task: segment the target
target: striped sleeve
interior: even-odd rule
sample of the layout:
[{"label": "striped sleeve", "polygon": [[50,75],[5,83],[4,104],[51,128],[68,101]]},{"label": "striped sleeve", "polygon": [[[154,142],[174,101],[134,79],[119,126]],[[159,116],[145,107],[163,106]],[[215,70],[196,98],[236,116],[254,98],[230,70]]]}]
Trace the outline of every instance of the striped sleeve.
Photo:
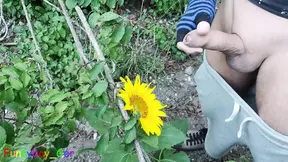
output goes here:
[{"label": "striped sleeve", "polygon": [[209,22],[207,23],[211,24],[215,16],[216,8],[216,0],[190,0],[189,4],[188,4],[187,8],[184,13],[180,19],[179,23],[177,25],[177,30],[176,43],[183,41],[184,38],[186,34],[192,30],[195,30],[199,22],[204,21]]}]

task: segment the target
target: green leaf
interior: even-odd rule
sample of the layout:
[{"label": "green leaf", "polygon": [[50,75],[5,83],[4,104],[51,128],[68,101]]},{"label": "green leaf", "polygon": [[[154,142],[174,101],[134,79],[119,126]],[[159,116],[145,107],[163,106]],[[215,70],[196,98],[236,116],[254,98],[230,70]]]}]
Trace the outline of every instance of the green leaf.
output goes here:
[{"label": "green leaf", "polygon": [[96,152],[101,155],[104,154],[106,149],[107,149],[109,140],[109,134],[108,132],[106,133],[103,135],[102,135],[100,139],[97,143],[96,148]]},{"label": "green leaf", "polygon": [[188,156],[184,152],[180,152],[180,153],[173,154],[173,155],[168,157],[164,157],[162,161],[161,159],[160,162],[190,162],[190,160]]},{"label": "green leaf", "polygon": [[151,146],[155,148],[158,148],[158,136],[152,135],[154,136],[144,136],[140,138],[140,140]]},{"label": "green leaf", "polygon": [[112,123],[111,127],[119,126],[121,124],[122,120],[123,120],[121,116],[117,116],[112,119]]},{"label": "green leaf", "polygon": [[85,1],[82,5],[82,7],[85,7],[89,6],[92,1],[93,0],[85,0]]},{"label": "green leaf", "polygon": [[114,31],[111,37],[113,42],[115,43],[119,43],[120,41],[123,37],[125,33],[125,25],[121,24],[114,30]]},{"label": "green leaf", "polygon": [[136,117],[131,117],[127,123],[125,124],[125,128],[123,129],[128,130],[129,130],[135,125],[137,121]]},{"label": "green leaf", "polygon": [[0,76],[0,85],[5,84],[6,83],[8,79],[4,76]]},{"label": "green leaf", "polygon": [[95,97],[99,97],[106,91],[108,86],[108,82],[104,80],[100,80],[102,81],[97,82],[95,85],[92,89],[93,93],[94,91]]},{"label": "green leaf", "polygon": [[116,127],[112,127],[114,128],[110,128],[109,133],[109,138],[111,139],[115,138],[118,128]]},{"label": "green leaf", "polygon": [[83,94],[87,92],[90,87],[90,85],[83,85],[76,90],[81,94]]},{"label": "green leaf", "polygon": [[98,63],[91,69],[90,74],[92,80],[95,80],[99,74],[102,70],[105,64],[105,62],[100,62]]},{"label": "green leaf", "polygon": [[107,2],[106,3],[109,8],[114,9],[116,5],[116,0],[107,0]]},{"label": "green leaf", "polygon": [[138,157],[136,153],[132,154],[128,154],[128,155],[124,157],[123,162],[134,162],[138,161]]},{"label": "green leaf", "polygon": [[113,153],[115,151],[119,150],[123,150],[124,148],[121,144],[121,142],[119,138],[116,138],[110,141],[106,150],[105,153]]},{"label": "green leaf", "polygon": [[126,152],[122,150],[116,150],[118,151],[114,151],[113,153],[104,154],[103,157],[100,162],[126,162],[126,159],[129,154],[129,153]]},{"label": "green leaf", "polygon": [[77,0],[66,0],[66,4],[67,8],[71,10],[72,9],[77,5]]},{"label": "green leaf", "polygon": [[21,81],[17,78],[9,77],[9,81],[11,85],[12,88],[17,90],[21,90],[23,87],[23,85]]},{"label": "green leaf", "polygon": [[181,120],[177,120],[169,122],[169,124],[173,125],[174,127],[180,130],[185,134],[187,133],[188,129],[188,120],[186,119],[179,119]]},{"label": "green leaf", "polygon": [[15,98],[14,93],[12,89],[13,88],[10,88],[5,91],[5,95],[4,95],[7,102],[10,102],[14,100]]},{"label": "green leaf", "polygon": [[124,4],[124,0],[118,0],[118,2],[117,2],[119,6],[122,6]]},{"label": "green leaf", "polygon": [[101,2],[99,3],[105,4],[106,2],[106,0],[98,0]]},{"label": "green leaf", "polygon": [[27,87],[31,79],[31,77],[26,73],[22,73],[21,78],[20,78],[23,83],[24,88]]},{"label": "green leaf", "polygon": [[105,122],[98,119],[97,116],[97,111],[89,109],[82,109],[84,110],[84,114],[86,119],[90,125],[94,128],[101,134],[103,134],[107,132],[108,131],[107,127],[109,127],[111,123],[105,123]]},{"label": "green leaf", "polygon": [[93,92],[89,91],[87,91],[87,92],[83,94],[82,99],[83,100],[88,98],[92,96],[93,94]]},{"label": "green leaf", "polygon": [[0,127],[0,148],[3,147],[6,142],[6,139],[7,137],[5,129],[1,126]]},{"label": "green leaf", "polygon": [[114,20],[120,17],[118,14],[111,12],[107,12],[103,14],[102,14],[99,19],[101,22],[105,22],[109,21]]},{"label": "green leaf", "polygon": [[63,38],[67,37],[66,36],[66,30],[62,28],[59,32],[60,36]]},{"label": "green leaf", "polygon": [[81,5],[86,1],[84,0],[78,0],[78,5],[82,6]]},{"label": "green leaf", "polygon": [[60,93],[59,90],[55,89],[51,89],[41,95],[40,100],[41,98],[41,102],[45,101],[49,101],[50,98],[55,95]]},{"label": "green leaf", "polygon": [[48,106],[44,108],[43,107],[43,112],[47,114],[53,113],[55,110],[53,106]]},{"label": "green leaf", "polygon": [[25,71],[27,69],[27,65],[23,63],[18,63],[14,64],[15,67],[21,71]]},{"label": "green leaf", "polygon": [[126,132],[124,139],[126,144],[128,144],[132,142],[136,137],[136,129],[134,126],[133,128],[127,131]]},{"label": "green leaf", "polygon": [[126,26],[125,33],[122,38],[121,41],[124,45],[125,44],[129,42],[132,36],[132,34],[133,30],[131,26],[127,25],[129,26]]},{"label": "green leaf", "polygon": [[107,109],[107,105],[103,105],[105,106],[100,107],[101,109],[99,113],[98,114],[98,118],[102,117],[102,116],[105,112]]},{"label": "green leaf", "polygon": [[19,76],[15,70],[15,68],[13,67],[6,67],[2,69],[3,74],[13,77],[18,78]]},{"label": "green leaf", "polygon": [[59,102],[65,99],[66,97],[67,96],[63,93],[61,92],[57,94],[52,96],[49,100],[49,103],[54,103]]},{"label": "green leaf", "polygon": [[[3,127],[5,130],[7,136],[6,143],[9,144],[13,144],[14,142],[15,134],[14,130],[14,126],[10,123],[6,121],[0,121],[0,127]],[[1,145],[0,143],[0,147],[1,149]]]},{"label": "green leaf", "polygon": [[162,132],[160,136],[158,138],[158,146],[160,149],[169,148],[179,143],[184,141],[187,138],[185,134],[181,131],[173,126],[173,125],[166,123],[162,128]]},{"label": "green leaf", "polygon": [[22,91],[18,94],[20,94],[21,101],[25,102],[24,103],[28,102],[29,98],[29,94],[26,90],[22,89],[24,90],[20,90]]},{"label": "green leaf", "polygon": [[68,102],[60,102],[56,104],[55,109],[57,113],[61,113],[65,111],[66,110],[68,106]]},{"label": "green leaf", "polygon": [[21,111],[21,110],[26,106],[20,103],[14,102],[12,102],[6,105],[6,109],[12,112],[16,112],[17,113]]},{"label": "green leaf", "polygon": [[95,12],[93,13],[89,16],[88,21],[91,27],[91,28],[95,28],[97,24],[99,21],[98,21],[100,17],[100,14],[99,14]]},{"label": "green leaf", "polygon": [[48,43],[49,41],[49,37],[47,36],[43,36],[42,39],[44,42]]}]

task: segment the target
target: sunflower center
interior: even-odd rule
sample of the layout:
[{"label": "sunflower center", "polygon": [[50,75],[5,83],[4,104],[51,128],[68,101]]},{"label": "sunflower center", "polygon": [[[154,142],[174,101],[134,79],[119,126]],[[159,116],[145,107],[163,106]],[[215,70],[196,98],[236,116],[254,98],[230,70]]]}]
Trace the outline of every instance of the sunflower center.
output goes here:
[{"label": "sunflower center", "polygon": [[136,95],[134,95],[130,97],[130,101],[131,105],[133,105],[135,110],[141,113],[141,117],[144,118],[146,118],[148,114],[148,107],[146,103],[143,98]]}]

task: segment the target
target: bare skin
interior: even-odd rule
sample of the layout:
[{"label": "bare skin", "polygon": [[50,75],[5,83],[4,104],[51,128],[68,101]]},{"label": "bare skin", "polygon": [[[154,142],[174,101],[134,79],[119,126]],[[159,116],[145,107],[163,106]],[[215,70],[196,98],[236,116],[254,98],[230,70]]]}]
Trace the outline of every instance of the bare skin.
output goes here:
[{"label": "bare skin", "polygon": [[270,13],[258,7],[246,0],[227,0],[222,3],[217,13],[211,28],[206,34],[200,34],[195,30],[188,33],[184,39],[183,43],[178,44],[178,48],[190,54],[200,52],[199,48],[207,49],[207,59],[209,63],[236,91],[240,93],[256,81],[256,99],[259,115],[267,124],[277,131],[288,136],[288,120],[287,116],[288,112],[288,74],[285,69],[288,69],[288,20]]}]

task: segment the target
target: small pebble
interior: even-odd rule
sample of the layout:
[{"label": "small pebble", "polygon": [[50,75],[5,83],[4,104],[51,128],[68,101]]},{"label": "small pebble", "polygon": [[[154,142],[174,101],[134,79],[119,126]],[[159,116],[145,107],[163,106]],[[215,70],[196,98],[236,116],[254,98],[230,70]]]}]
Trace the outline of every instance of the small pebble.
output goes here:
[{"label": "small pebble", "polygon": [[186,68],[184,72],[184,73],[188,75],[192,75],[194,71],[194,68],[191,66],[190,66]]}]

